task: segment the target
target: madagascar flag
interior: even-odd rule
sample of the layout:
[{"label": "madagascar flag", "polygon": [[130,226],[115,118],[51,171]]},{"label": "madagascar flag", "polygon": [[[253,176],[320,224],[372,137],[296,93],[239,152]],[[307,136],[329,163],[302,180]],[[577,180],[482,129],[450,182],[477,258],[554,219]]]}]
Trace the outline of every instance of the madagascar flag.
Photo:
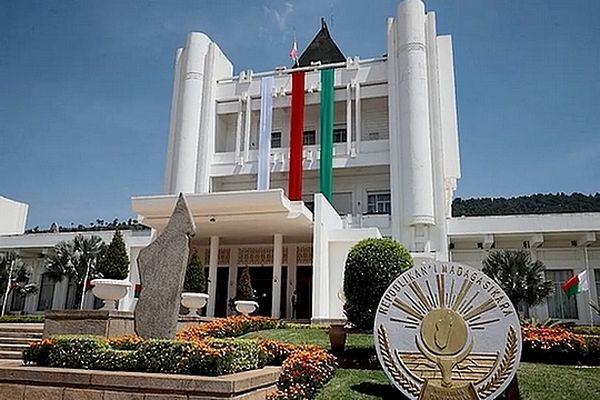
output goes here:
[{"label": "madagascar flag", "polygon": [[587,271],[584,271],[579,274],[574,276],[569,279],[562,285],[562,289],[566,294],[569,297],[573,296],[582,292],[589,290],[589,284],[587,276]]},{"label": "madagascar flag", "polygon": [[134,287],[134,298],[139,299],[141,291],[142,291],[142,285],[140,284],[136,284]]}]

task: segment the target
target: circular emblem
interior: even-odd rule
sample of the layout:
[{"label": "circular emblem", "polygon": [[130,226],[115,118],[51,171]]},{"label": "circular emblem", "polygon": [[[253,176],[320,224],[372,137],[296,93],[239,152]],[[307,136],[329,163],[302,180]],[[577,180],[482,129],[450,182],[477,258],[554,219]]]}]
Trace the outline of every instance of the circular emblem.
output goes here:
[{"label": "circular emblem", "polygon": [[501,288],[484,273],[468,266],[456,263],[428,260],[415,260],[415,266],[401,275],[388,287],[379,304],[375,321],[374,332],[377,355],[390,381],[409,399],[427,400],[440,399],[473,400],[494,399],[504,391],[516,373],[521,354],[521,336],[518,315],[509,299]]}]

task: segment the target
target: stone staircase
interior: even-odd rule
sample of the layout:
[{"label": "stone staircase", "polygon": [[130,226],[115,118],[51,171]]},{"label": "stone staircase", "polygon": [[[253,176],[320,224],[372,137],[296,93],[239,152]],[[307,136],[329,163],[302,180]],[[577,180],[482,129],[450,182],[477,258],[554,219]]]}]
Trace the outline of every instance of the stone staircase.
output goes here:
[{"label": "stone staircase", "polygon": [[41,340],[43,332],[43,323],[0,323],[0,359],[21,359],[23,350],[27,348],[29,342]]}]

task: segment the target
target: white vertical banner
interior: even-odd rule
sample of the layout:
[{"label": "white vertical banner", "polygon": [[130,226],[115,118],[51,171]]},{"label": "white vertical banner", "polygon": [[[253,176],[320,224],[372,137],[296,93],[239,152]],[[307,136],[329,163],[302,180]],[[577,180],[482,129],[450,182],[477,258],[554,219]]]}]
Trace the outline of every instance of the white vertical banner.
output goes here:
[{"label": "white vertical banner", "polygon": [[261,97],[260,120],[259,143],[258,171],[257,184],[257,190],[268,190],[270,186],[270,167],[271,137],[273,106],[273,100],[272,95],[274,83],[274,76],[262,77],[261,84]]}]

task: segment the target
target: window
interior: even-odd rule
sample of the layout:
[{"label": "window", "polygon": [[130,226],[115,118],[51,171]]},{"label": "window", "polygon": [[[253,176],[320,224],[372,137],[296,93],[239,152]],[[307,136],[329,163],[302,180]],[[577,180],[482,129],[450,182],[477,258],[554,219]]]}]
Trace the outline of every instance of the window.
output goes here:
[{"label": "window", "polygon": [[344,126],[335,126],[333,130],[333,142],[336,143],[342,143],[346,142],[347,138],[347,134],[346,127]]},{"label": "window", "polygon": [[303,131],[303,145],[315,145],[316,143],[316,131],[314,130]]},{"label": "window", "polygon": [[573,270],[566,269],[564,270],[546,270],[545,273],[546,279],[551,280],[554,286],[554,293],[547,299],[549,318],[565,319],[577,319],[578,317],[576,296],[568,297],[566,295],[561,288],[562,284],[568,279],[573,276]]},{"label": "window", "polygon": [[281,148],[282,140],[282,136],[281,132],[272,132],[271,137],[271,148]]},{"label": "window", "polygon": [[55,285],[55,281],[48,276],[47,274],[43,274],[41,283],[39,291],[38,305],[37,310],[42,311],[48,310],[52,308],[53,296]]},{"label": "window", "polygon": [[368,193],[368,199],[367,214],[391,214],[391,196],[389,192],[379,192],[375,193]]}]

